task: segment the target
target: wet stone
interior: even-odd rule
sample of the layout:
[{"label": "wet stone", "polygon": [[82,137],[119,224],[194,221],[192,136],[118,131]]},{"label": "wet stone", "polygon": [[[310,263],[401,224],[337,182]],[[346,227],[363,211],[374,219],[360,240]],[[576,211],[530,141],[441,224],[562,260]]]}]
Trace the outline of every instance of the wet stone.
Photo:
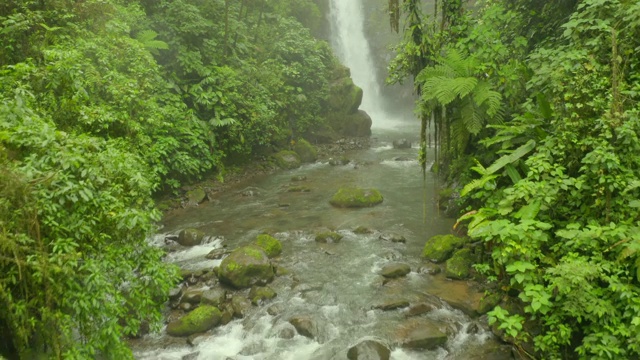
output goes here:
[{"label": "wet stone", "polygon": [[316,338],[317,334],[317,326],[315,322],[311,317],[307,316],[295,316],[288,320],[290,324],[293,325],[297,332],[301,335],[310,338]]},{"label": "wet stone", "polygon": [[214,306],[219,307],[225,302],[227,293],[224,289],[219,288],[210,289],[202,292],[201,297],[201,303]]},{"label": "wet stone", "polygon": [[419,303],[414,305],[409,308],[406,314],[407,317],[418,316],[432,311],[438,308],[435,305],[427,303]]},{"label": "wet stone", "polygon": [[175,301],[179,299],[183,292],[183,288],[181,286],[177,286],[177,287],[172,288],[169,292],[168,296],[170,301]]},{"label": "wet stone", "polygon": [[382,341],[371,339],[366,339],[358,341],[358,343],[350,348],[347,353],[347,358],[350,360],[389,360],[391,352],[387,345],[385,345]]},{"label": "wet stone", "polygon": [[396,278],[405,276],[411,272],[411,269],[409,265],[400,263],[396,263],[394,264],[390,264],[383,267],[380,273],[383,277],[388,278]]},{"label": "wet stone", "polygon": [[386,302],[382,304],[377,305],[372,308],[377,309],[384,311],[388,311],[409,307],[410,303],[406,300],[392,300]]}]

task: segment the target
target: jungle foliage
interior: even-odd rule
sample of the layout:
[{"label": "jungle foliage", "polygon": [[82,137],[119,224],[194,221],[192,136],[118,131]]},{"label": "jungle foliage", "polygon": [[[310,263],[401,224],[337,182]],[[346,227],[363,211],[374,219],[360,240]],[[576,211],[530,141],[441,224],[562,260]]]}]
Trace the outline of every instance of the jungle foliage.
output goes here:
[{"label": "jungle foliage", "polygon": [[323,119],[322,107],[327,98],[329,74],[336,61],[327,44],[314,39],[301,21],[310,26],[320,22],[318,7],[308,0],[182,0],[162,1],[86,0],[9,0],[0,2],[0,355],[29,359],[41,356],[70,359],[133,358],[123,339],[139,333],[143,323],[157,323],[167,292],[177,280],[176,268],[162,263],[163,253],[145,241],[159,217],[151,196],[163,191],[171,191],[214,170],[221,171],[227,162],[247,160],[251,155],[312,131]]},{"label": "jungle foliage", "polygon": [[397,24],[400,9],[407,18],[404,40],[392,65],[397,82],[410,75],[421,98],[416,109],[423,120],[423,148],[425,152],[429,121],[441,150],[436,163],[445,175],[467,184],[461,191],[466,212],[459,221],[466,224],[469,236],[485,245],[485,262],[476,266],[504,295],[504,302],[490,313],[490,322],[527,357],[545,359],[631,359],[640,357],[640,120],[640,0],[567,0],[559,1],[493,0],[477,1],[472,12],[459,0],[436,1],[435,17],[421,14],[418,0],[391,1],[392,21]]}]

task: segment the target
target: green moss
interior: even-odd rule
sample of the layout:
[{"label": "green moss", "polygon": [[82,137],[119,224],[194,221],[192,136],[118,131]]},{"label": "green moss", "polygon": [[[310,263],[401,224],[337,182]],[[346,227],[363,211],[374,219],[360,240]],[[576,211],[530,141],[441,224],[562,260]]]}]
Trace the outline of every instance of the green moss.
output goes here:
[{"label": "green moss", "polygon": [[268,257],[274,257],[280,255],[282,251],[282,245],[280,241],[273,237],[269,235],[265,234],[260,234],[262,235],[258,235],[254,243],[254,244],[258,246],[264,250]]},{"label": "green moss", "polygon": [[227,271],[233,271],[239,268],[239,266],[235,261],[231,260],[226,264],[225,269]]},{"label": "green moss", "polygon": [[198,204],[204,201],[206,197],[206,195],[205,191],[201,188],[197,188],[195,189],[187,192],[186,196],[190,204]]},{"label": "green moss", "polygon": [[309,142],[304,139],[299,139],[296,143],[294,147],[294,151],[299,155],[301,162],[313,162],[317,160],[317,152],[315,148]]},{"label": "green moss", "polygon": [[250,291],[248,296],[251,302],[255,305],[259,304],[262,301],[271,299],[277,296],[276,292],[269,287],[253,287]]},{"label": "green moss", "polygon": [[287,150],[283,150],[273,155],[273,157],[276,163],[280,168],[285,169],[292,169],[300,167],[300,158],[296,152]]},{"label": "green moss", "polygon": [[358,208],[374,206],[383,202],[383,198],[380,192],[376,189],[348,188],[340,188],[330,201],[330,204],[336,207],[347,208]]},{"label": "green moss", "polygon": [[219,324],[221,319],[222,314],[217,307],[206,305],[202,305],[180,319],[171,323],[167,327],[167,333],[172,336],[187,336],[198,333],[204,332]]},{"label": "green moss", "polygon": [[446,277],[454,279],[465,279],[470,276],[471,268],[473,264],[474,257],[470,249],[466,248],[456,251],[454,254],[446,263]]},{"label": "green moss", "polygon": [[464,245],[468,241],[464,238],[462,238],[451,235],[436,235],[428,240],[423,248],[422,257],[436,263],[440,263],[448,259],[453,253],[457,249]]},{"label": "green moss", "polygon": [[261,260],[263,258],[264,254],[262,250],[262,248],[257,248],[249,246],[247,246],[243,248],[244,253],[249,256],[252,257],[257,260]]}]

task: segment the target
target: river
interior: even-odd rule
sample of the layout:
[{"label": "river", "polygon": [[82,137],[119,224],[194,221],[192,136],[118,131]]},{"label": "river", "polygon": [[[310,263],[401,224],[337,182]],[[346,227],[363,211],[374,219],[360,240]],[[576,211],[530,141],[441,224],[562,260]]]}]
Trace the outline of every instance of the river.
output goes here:
[{"label": "river", "polygon": [[[374,126],[369,148],[346,153],[347,165],[331,165],[327,159],[292,170],[252,178],[218,194],[213,201],[175,212],[163,220],[162,228],[154,240],[161,247],[167,235],[174,235],[184,228],[197,228],[209,235],[205,244],[172,252],[166,259],[190,270],[210,269],[220,264],[221,260],[207,260],[204,256],[212,250],[225,246],[231,249],[251,243],[259,233],[269,232],[283,243],[283,252],[276,263],[290,271],[290,275],[278,277],[270,286],[277,292],[277,297],[260,306],[254,306],[246,316],[219,327],[195,339],[188,345],[184,339],[173,339],[161,334],[147,336],[133,348],[136,358],[165,360],[246,359],[266,360],[347,359],[347,349],[363,338],[374,337],[391,347],[391,359],[507,359],[501,351],[494,357],[497,344],[490,332],[477,320],[439,300],[439,295],[465,297],[469,290],[466,283],[428,274],[420,254],[427,239],[434,235],[451,233],[453,221],[440,215],[436,205],[436,178],[428,172],[424,181],[417,160],[419,123],[410,115],[390,115],[378,106],[378,82],[374,77],[367,43],[362,30],[361,0],[331,0],[333,45],[342,61],[351,68],[354,82],[364,89],[363,109],[371,114]],[[331,196],[342,186],[378,188],[384,197],[383,203],[375,207],[355,210],[334,208],[328,203]],[[421,321],[426,321],[444,330],[448,336],[447,343],[432,350],[412,350],[401,346],[403,331]],[[373,308],[394,299],[416,304],[426,301],[437,305],[435,309],[417,317],[407,318],[407,309],[385,311]],[[282,336],[292,326],[287,320],[298,315],[310,316],[316,324],[316,337],[310,338],[300,335]],[[385,284],[379,272],[387,263],[408,263],[412,271],[405,277]],[[321,244],[314,240],[315,234],[326,229],[335,230],[345,237],[338,244]],[[414,144],[411,148],[394,149],[392,141],[405,138]],[[307,187],[309,192],[288,192],[294,178],[305,178],[294,185]],[[405,243],[381,240],[387,234],[399,235],[407,239]],[[354,233],[356,227],[365,227],[373,232],[366,234]]]}]

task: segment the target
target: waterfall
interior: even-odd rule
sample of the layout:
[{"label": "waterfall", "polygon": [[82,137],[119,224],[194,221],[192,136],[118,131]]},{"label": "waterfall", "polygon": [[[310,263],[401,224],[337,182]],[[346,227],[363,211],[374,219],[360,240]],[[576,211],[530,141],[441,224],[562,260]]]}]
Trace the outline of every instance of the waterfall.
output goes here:
[{"label": "waterfall", "polygon": [[330,0],[330,17],[332,45],[342,63],[350,68],[352,78],[355,84],[363,89],[363,100],[360,108],[366,111],[372,118],[374,127],[387,127],[389,117],[382,108],[382,101],[377,77],[368,41],[364,33],[364,18],[362,0]]}]

